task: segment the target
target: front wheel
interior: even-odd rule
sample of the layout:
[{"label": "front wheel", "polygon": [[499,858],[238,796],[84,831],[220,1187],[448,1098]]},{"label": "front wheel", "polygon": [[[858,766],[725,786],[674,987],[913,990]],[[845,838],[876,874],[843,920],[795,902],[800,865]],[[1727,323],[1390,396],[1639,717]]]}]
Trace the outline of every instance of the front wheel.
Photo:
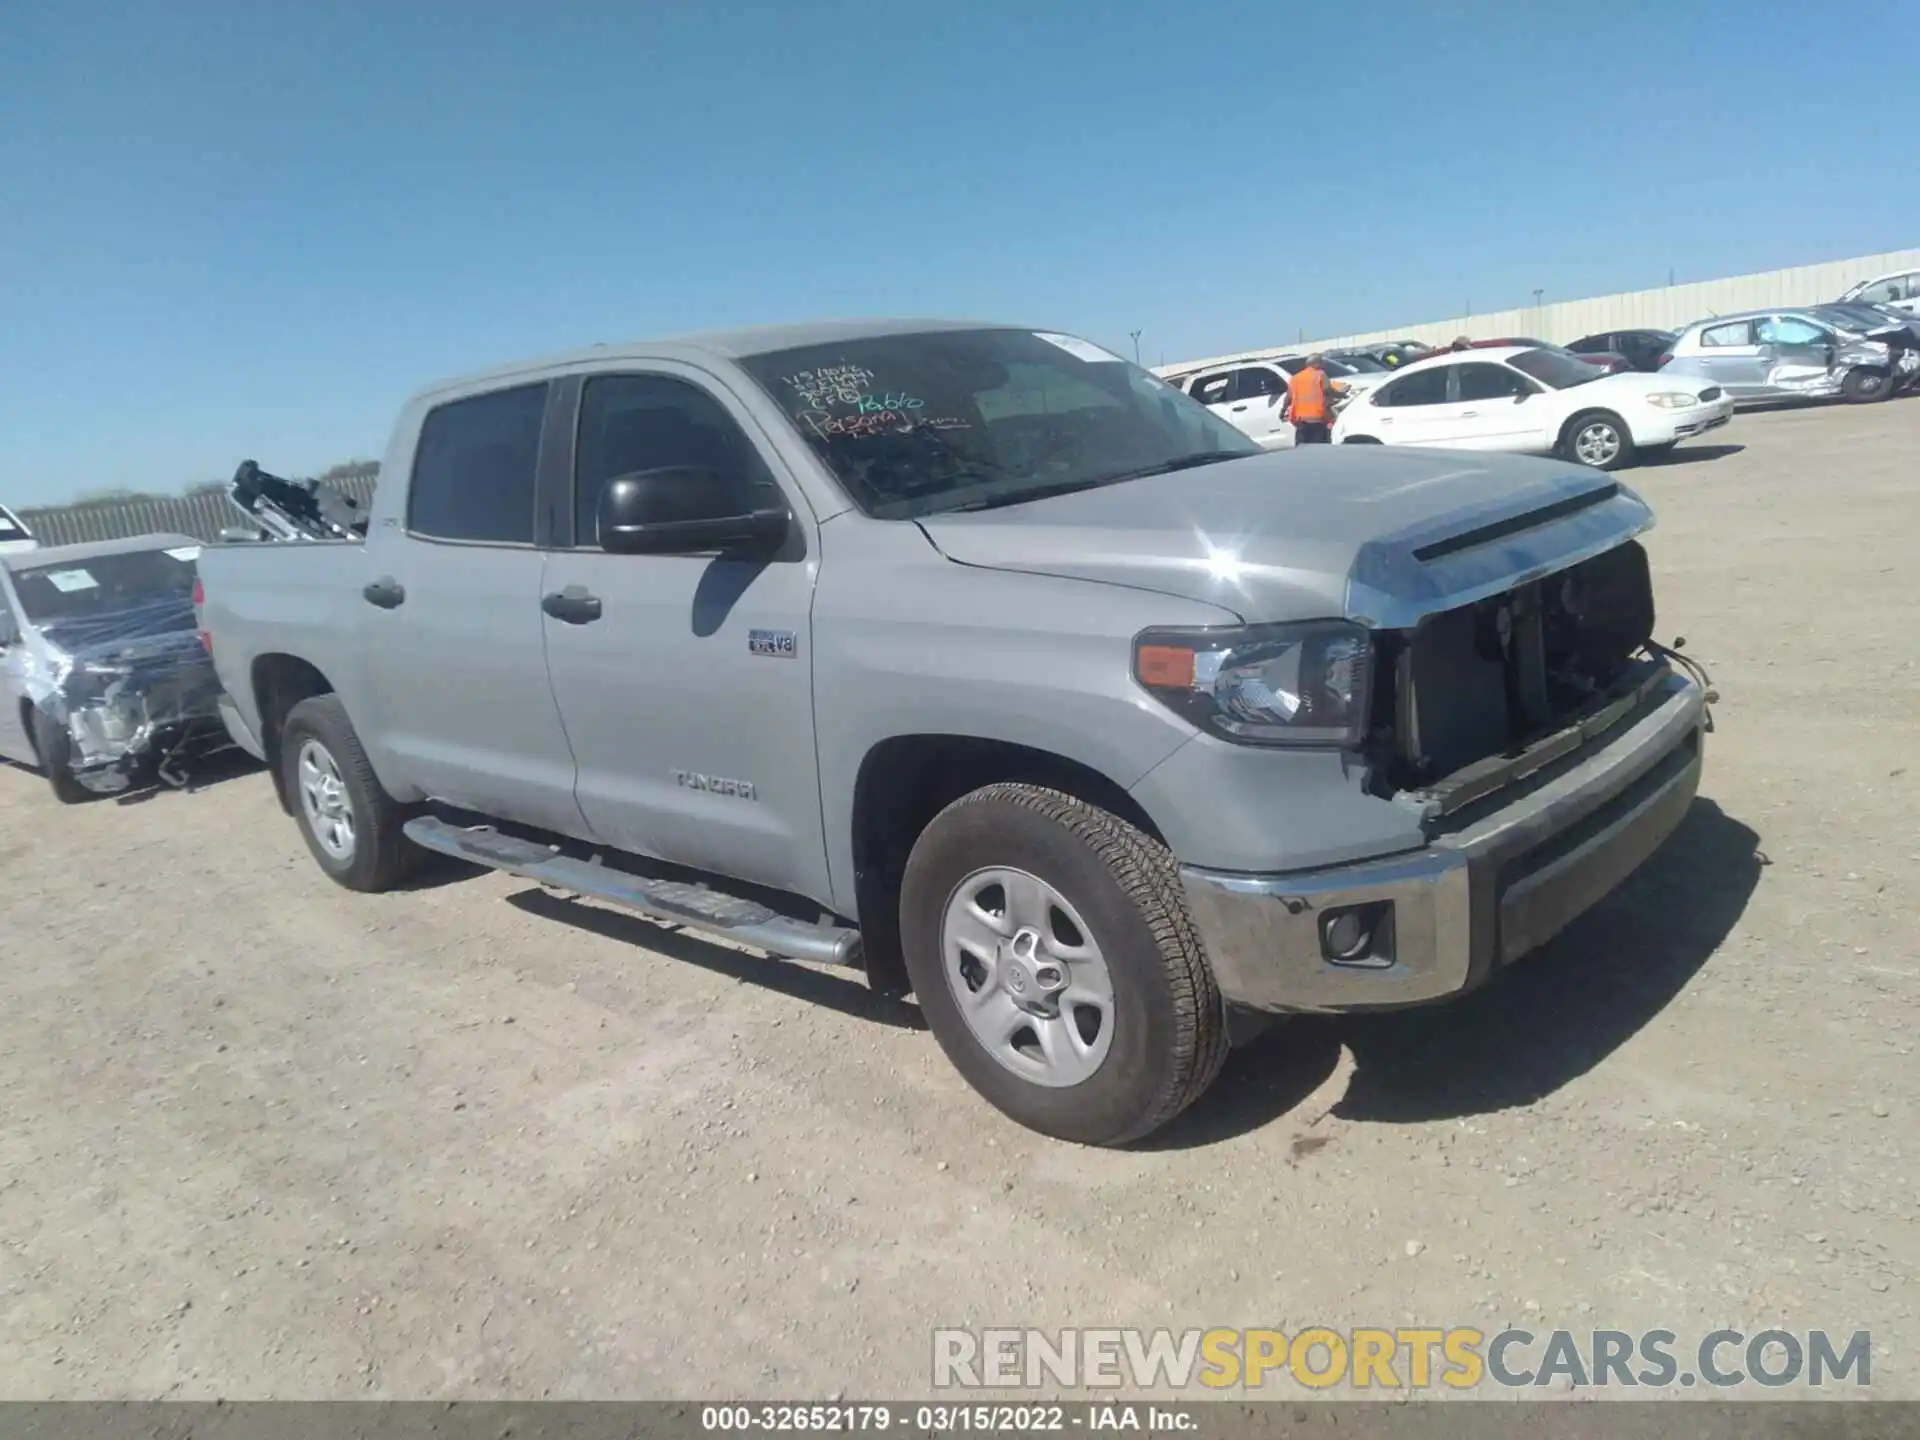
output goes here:
[{"label": "front wheel", "polygon": [[1872,403],[1889,398],[1893,390],[1892,378],[1885,372],[1863,367],[1855,367],[1847,372],[1841,383],[1841,395],[1848,403]]},{"label": "front wheel", "polygon": [[1613,470],[1627,466],[1633,460],[1634,446],[1628,427],[1617,415],[1602,410],[1580,414],[1569,422],[1562,435],[1562,449],[1568,458],[1596,469]]},{"label": "front wheel", "polygon": [[424,854],[406,839],[402,829],[408,812],[382,788],[338,697],[330,694],[301,701],[288,715],[280,741],[283,789],[292,800],[301,832],[316,862],[334,881],[354,891],[375,892],[392,888],[412,870]]},{"label": "front wheel", "polygon": [[67,805],[81,804],[94,798],[94,793],[82,784],[72,769],[73,745],[68,729],[35,706],[30,717],[31,737],[40,768],[58,802]]},{"label": "front wheel", "polygon": [[908,862],[900,901],[905,960],[918,1002],[944,1052],[972,1087],[1012,1119],[1041,1133],[1086,1144],[1117,1145],[1145,1136],[1184,1110],[1216,1077],[1227,1051],[1223,1006],[1186,908],[1174,860],[1166,848],[1115,816],[1059,791],[1003,782],[967,794],[938,815],[917,840]]}]

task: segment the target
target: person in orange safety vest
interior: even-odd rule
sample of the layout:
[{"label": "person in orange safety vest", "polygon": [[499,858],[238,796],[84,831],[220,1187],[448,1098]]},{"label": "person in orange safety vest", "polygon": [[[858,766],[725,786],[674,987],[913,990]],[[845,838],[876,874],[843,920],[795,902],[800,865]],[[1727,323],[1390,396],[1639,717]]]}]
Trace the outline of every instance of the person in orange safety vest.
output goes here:
[{"label": "person in orange safety vest", "polygon": [[1286,417],[1293,423],[1296,445],[1330,443],[1333,397],[1345,392],[1346,387],[1325,374],[1323,355],[1313,354],[1301,369],[1294,374],[1288,384]]}]

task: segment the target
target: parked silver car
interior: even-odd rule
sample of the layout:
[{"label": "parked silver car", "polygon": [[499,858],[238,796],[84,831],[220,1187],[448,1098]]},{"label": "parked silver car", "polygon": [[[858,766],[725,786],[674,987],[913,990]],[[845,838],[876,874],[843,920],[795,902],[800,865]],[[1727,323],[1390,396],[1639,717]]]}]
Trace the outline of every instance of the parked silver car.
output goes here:
[{"label": "parked silver car", "polygon": [[219,717],[219,683],[198,633],[192,604],[199,543],[183,535],[148,535],[130,539],[25,550],[0,555],[0,758],[39,768],[62,803],[124,790],[152,775],[179,784],[178,761],[225,740]]},{"label": "parked silver car", "polygon": [[1920,331],[1876,309],[1854,305],[1827,305],[1718,316],[1689,326],[1681,333],[1660,373],[1718,384],[1740,404],[1792,397],[1837,397],[1856,402],[1878,401],[1920,380]]}]

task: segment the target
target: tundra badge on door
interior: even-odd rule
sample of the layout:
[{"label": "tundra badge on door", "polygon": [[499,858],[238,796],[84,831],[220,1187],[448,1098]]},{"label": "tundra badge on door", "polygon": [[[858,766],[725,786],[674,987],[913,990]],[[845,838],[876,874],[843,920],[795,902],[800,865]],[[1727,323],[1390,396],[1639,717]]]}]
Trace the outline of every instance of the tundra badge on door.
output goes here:
[{"label": "tundra badge on door", "polygon": [[794,658],[797,652],[797,637],[794,631],[756,628],[749,631],[749,650],[752,655],[776,658]]}]

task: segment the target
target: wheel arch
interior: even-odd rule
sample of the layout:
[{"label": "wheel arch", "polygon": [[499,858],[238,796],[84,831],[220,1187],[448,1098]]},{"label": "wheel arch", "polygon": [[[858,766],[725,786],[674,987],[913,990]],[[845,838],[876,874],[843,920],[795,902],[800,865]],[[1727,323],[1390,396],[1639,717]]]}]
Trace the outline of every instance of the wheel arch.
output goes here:
[{"label": "wheel arch", "polygon": [[1012,742],[958,734],[916,733],[888,737],[873,744],[862,758],[856,776],[851,817],[855,891],[870,983],[883,994],[901,994],[909,987],[900,948],[899,891],[907,857],[920,834],[940,811],[963,795],[999,781],[1052,787],[1113,814],[1164,844],[1160,826],[1127,789],[1092,765],[1059,753]]},{"label": "wheel arch", "polygon": [[282,653],[267,653],[254,658],[249,676],[260,725],[260,739],[266,762],[280,804],[287,813],[292,814],[292,797],[286,793],[281,763],[281,739],[288,713],[299,703],[319,695],[335,693],[337,688],[318,667],[300,657]]}]

